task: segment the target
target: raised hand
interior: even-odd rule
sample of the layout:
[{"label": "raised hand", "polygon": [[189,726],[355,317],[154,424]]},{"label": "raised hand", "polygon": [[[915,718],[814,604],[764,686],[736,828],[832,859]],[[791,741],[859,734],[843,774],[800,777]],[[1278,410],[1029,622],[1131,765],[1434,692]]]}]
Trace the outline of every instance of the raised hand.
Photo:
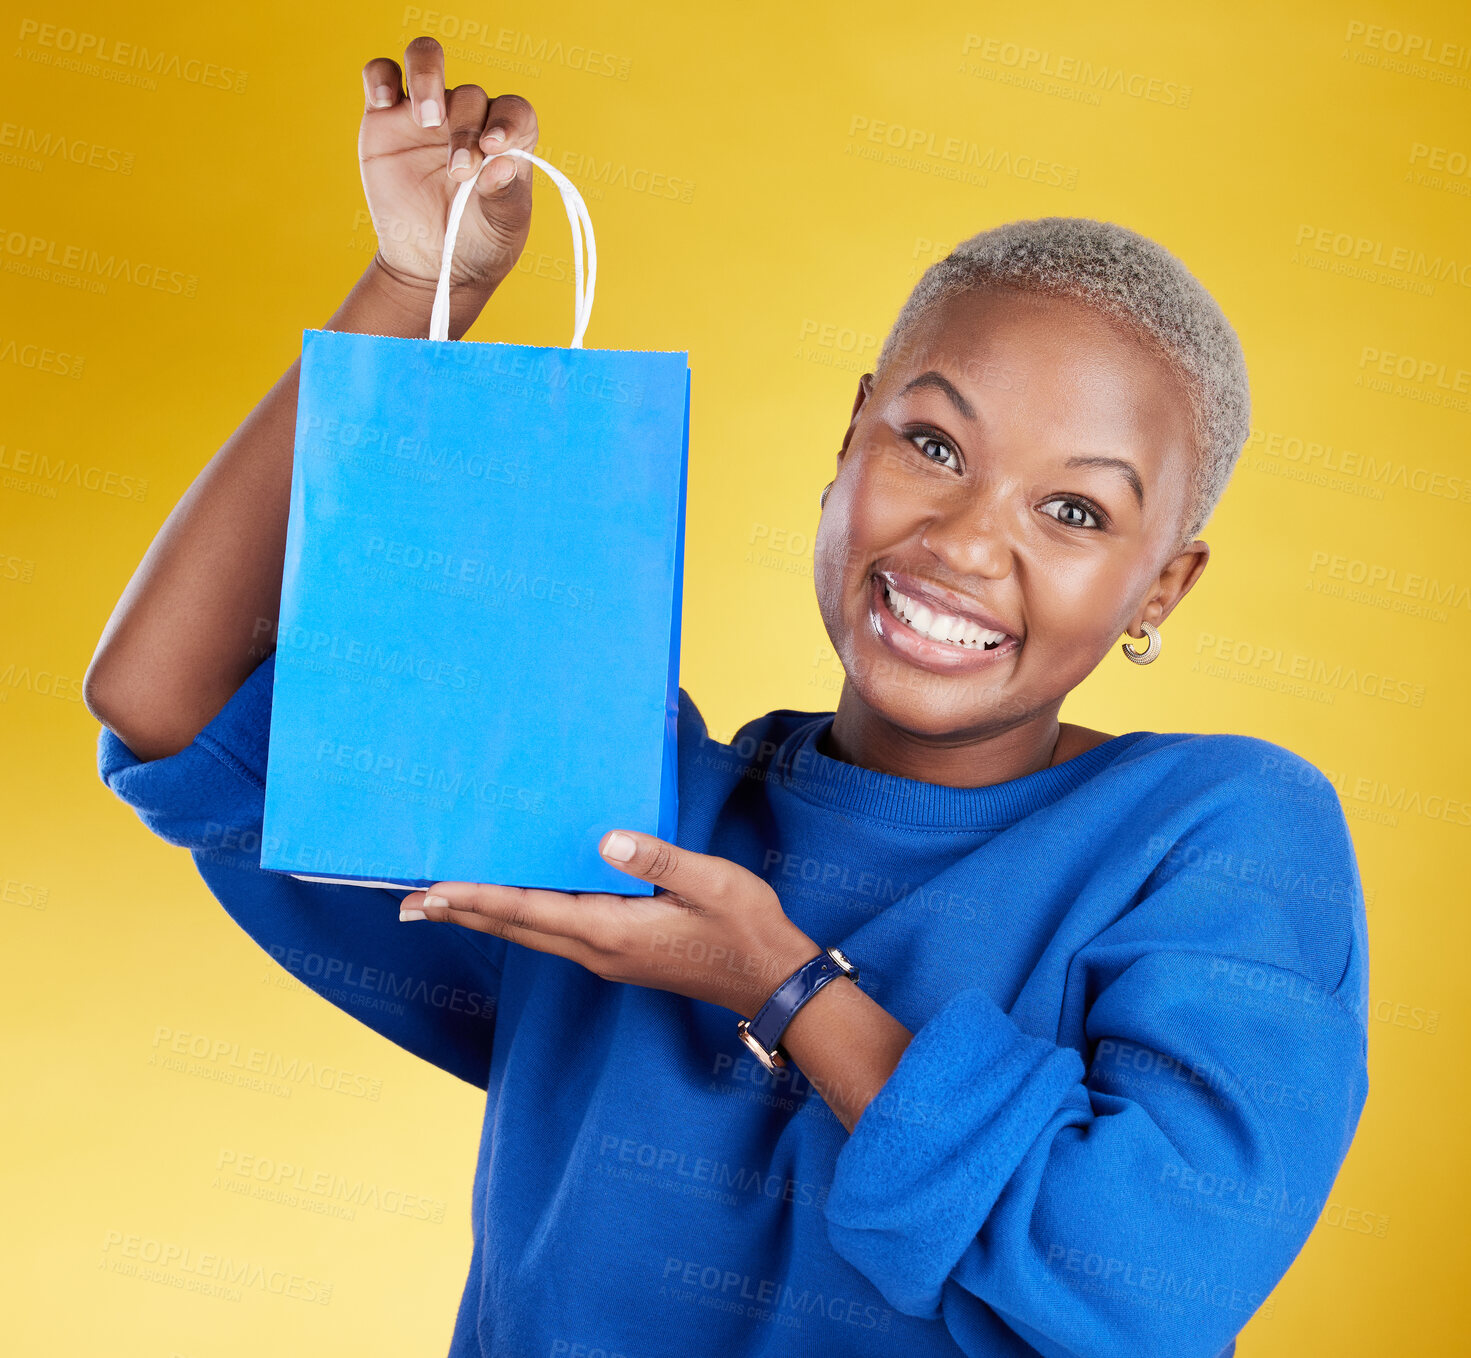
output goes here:
[{"label": "raised hand", "polygon": [[[455,194],[488,156],[512,146],[534,152],[538,136],[537,115],[528,101],[514,94],[491,97],[478,85],[461,85],[445,91],[443,49],[433,37],[419,36],[406,46],[403,67],[386,57],[370,60],[363,69],[365,108],[359,134],[359,161],[368,207],[379,241],[378,262],[401,283],[433,293],[439,274],[448,209]],[[528,236],[532,200],[530,164],[505,156],[487,166],[479,176],[459,227],[450,282],[452,288],[487,297],[512,270]]]}]

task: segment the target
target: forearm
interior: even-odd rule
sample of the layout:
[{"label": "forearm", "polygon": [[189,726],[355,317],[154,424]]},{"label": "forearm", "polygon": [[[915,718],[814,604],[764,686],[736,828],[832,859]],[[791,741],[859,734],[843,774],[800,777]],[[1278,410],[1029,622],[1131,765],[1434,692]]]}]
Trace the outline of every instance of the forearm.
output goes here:
[{"label": "forearm", "polygon": [[[297,357],[196,478],[164,523],[113,611],[88,669],[84,690],[89,710],[146,760],[180,751],[217,713],[275,642],[290,492],[300,361]],[[408,283],[385,270],[376,257],[324,329],[415,338],[427,337],[433,289]],[[457,290],[451,315],[450,337],[463,336],[490,295]]]},{"label": "forearm", "polygon": [[[867,1106],[891,1076],[913,1034],[849,978],[840,977],[827,983],[798,1010],[783,1032],[780,1045],[850,1133]],[[793,949],[784,977],[815,955],[818,944]]]}]

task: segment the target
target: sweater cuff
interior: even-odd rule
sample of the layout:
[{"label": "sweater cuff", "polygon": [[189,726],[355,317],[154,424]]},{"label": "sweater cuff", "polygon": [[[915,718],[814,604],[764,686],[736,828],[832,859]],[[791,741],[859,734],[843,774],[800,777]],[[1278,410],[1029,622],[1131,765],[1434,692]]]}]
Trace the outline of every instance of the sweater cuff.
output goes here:
[{"label": "sweater cuff", "polygon": [[837,1252],[870,1280],[897,1311],[918,1317],[937,1318],[944,1284],[976,1236],[1005,1185],[1057,1109],[1086,1073],[1078,1053],[1024,1033],[982,989],[968,988],[953,995],[913,1037],[888,1080],[865,1109],[839,1153],[825,1208],[829,1241]]},{"label": "sweater cuff", "polygon": [[[192,742],[176,753],[151,760],[140,759],[126,743],[104,725],[98,732],[98,773],[105,785],[133,809],[148,827],[167,842],[194,850],[218,850],[245,841],[260,825],[268,753],[275,661],[274,651],[262,661]],[[247,845],[254,850],[254,866],[259,866],[259,835]]]}]

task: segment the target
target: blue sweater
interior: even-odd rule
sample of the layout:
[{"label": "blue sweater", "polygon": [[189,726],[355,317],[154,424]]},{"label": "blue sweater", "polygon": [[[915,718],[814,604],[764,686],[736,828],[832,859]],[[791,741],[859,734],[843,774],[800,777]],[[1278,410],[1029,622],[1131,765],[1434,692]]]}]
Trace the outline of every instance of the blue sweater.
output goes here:
[{"label": "blue sweater", "polygon": [[771,1076],[739,1043],[732,1011],[659,990],[604,981],[574,963],[452,925],[397,921],[398,891],[312,884],[258,868],[274,657],[263,662],[188,749],[144,763],[105,727],[99,741],[100,776],[165,841],[189,848],[208,887],[249,936],[312,989],[404,1048],[488,1091],[473,1197],[473,1252],[451,1356],[701,1358],[1017,1355],[1205,1358],[1225,1352],[1297,1255],[1325,1203],[1366,1101],[1367,932],[1353,846],[1337,795],[1318,769],[1276,744],[1250,736],[1127,732],[1055,767],[992,786],[956,789],[864,770],[818,752],[833,714],[777,710],[746,725],[729,745],[711,739],[689,694],[679,692],[679,844],[738,862],[771,883],[794,922],[822,945],[839,944],[861,969],[860,986],[915,1034],[900,1063],[850,1135],[797,1069]]}]

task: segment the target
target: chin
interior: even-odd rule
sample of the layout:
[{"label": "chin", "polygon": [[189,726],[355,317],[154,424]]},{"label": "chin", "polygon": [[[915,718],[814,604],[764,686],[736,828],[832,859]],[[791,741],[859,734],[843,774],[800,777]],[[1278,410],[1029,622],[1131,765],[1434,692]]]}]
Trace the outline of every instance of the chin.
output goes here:
[{"label": "chin", "polygon": [[920,675],[911,679],[904,676],[855,676],[851,670],[847,679],[866,708],[897,729],[922,737],[966,737],[1007,726],[1024,713],[1025,705],[993,694],[975,693],[969,686],[950,681],[941,688]]},{"label": "chin", "polygon": [[990,684],[978,683],[974,677],[940,674],[904,662],[882,651],[877,644],[860,633],[850,634],[838,653],[845,672],[845,690],[876,716],[896,728],[920,737],[962,736],[1005,725],[1030,711],[1027,704]]}]

